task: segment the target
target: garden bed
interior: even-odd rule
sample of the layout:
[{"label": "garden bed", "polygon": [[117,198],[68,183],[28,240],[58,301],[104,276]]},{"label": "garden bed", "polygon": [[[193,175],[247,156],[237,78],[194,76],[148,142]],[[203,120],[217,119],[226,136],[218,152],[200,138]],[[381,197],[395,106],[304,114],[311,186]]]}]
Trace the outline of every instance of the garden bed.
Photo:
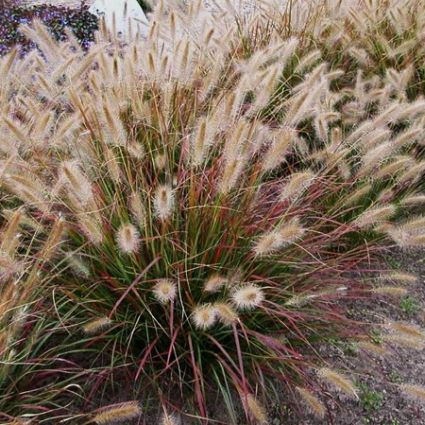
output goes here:
[{"label": "garden bed", "polygon": [[30,23],[33,19],[37,19],[47,26],[56,39],[61,40],[66,39],[65,28],[69,28],[85,49],[94,39],[94,33],[98,27],[98,18],[89,12],[87,4],[78,3],[78,6],[74,1],[72,6],[64,2],[60,5],[48,5],[44,4],[30,5],[13,2],[11,2],[0,10],[0,55],[4,55],[16,46],[24,53],[35,47],[35,44],[23,36],[19,31],[19,25]]}]

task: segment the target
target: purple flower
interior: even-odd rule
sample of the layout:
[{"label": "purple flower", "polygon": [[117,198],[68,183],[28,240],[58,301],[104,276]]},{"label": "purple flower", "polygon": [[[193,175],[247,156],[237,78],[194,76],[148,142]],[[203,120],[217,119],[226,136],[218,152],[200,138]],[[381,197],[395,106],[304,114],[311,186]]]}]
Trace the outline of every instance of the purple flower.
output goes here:
[{"label": "purple flower", "polygon": [[66,39],[64,28],[69,27],[80,42],[82,47],[86,49],[94,39],[94,33],[97,29],[97,18],[88,11],[88,5],[82,4],[78,9],[72,9],[65,7],[46,5],[30,6],[32,7],[19,6],[16,2],[12,2],[0,10],[0,55],[6,54],[13,46],[18,46],[23,54],[35,47],[34,43],[26,39],[19,31],[19,26],[23,24],[29,24],[35,18],[39,19],[49,28],[52,33],[58,40],[62,40]]}]

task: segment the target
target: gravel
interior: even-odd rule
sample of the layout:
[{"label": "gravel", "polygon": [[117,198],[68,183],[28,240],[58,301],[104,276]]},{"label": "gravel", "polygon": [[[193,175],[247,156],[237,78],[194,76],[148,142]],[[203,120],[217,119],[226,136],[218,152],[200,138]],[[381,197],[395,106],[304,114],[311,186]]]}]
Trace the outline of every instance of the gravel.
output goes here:
[{"label": "gravel", "polygon": [[[425,385],[425,350],[415,350],[395,347],[383,357],[353,350],[352,346],[343,344],[324,348],[322,353],[326,361],[338,370],[353,371],[351,377],[361,388],[359,401],[352,401],[329,397],[326,402],[329,413],[329,418],[318,420],[306,413],[300,420],[291,409],[276,409],[271,418],[271,425],[417,425],[425,425],[425,403],[413,402],[403,397],[399,389],[401,383]],[[354,318],[375,323],[385,323],[389,321],[401,321],[425,328],[425,316],[423,307],[425,303],[425,251],[416,251],[404,252],[396,250],[385,260],[397,269],[415,274],[418,278],[417,283],[409,286],[410,290],[409,298],[417,308],[400,308],[400,300],[369,301],[353,305],[352,314]]]}]

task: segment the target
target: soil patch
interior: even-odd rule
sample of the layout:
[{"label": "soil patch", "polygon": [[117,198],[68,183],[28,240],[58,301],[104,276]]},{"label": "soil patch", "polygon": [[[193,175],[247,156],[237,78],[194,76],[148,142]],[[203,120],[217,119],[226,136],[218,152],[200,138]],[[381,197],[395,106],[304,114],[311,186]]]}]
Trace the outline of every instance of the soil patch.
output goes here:
[{"label": "soil patch", "polygon": [[[323,347],[323,359],[336,370],[351,371],[350,376],[360,387],[360,401],[344,400],[333,395],[326,402],[330,417],[319,421],[307,414],[300,419],[292,411],[285,411],[284,406],[276,406],[270,421],[271,425],[419,425],[425,425],[425,407],[402,396],[399,389],[399,384],[404,383],[425,385],[425,351],[393,347],[385,357],[355,350],[352,345],[341,342],[329,347]],[[425,315],[423,307],[425,303],[425,251],[421,250],[405,252],[396,249],[386,260],[391,267],[415,274],[418,278],[417,283],[409,285],[410,295],[401,299],[373,300],[353,305],[352,314],[357,319],[374,323],[387,323],[391,321],[399,321],[425,327]],[[374,336],[379,340],[379,332]]]}]

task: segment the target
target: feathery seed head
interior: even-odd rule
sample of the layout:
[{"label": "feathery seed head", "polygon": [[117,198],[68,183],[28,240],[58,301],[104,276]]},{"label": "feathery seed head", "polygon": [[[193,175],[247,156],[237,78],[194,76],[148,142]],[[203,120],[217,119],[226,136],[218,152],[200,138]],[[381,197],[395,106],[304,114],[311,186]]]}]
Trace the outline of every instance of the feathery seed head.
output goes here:
[{"label": "feathery seed head", "polygon": [[67,161],[62,164],[62,177],[67,184],[69,190],[73,190],[74,194],[82,203],[84,206],[92,197],[92,190],[91,185],[87,178],[82,173],[79,166],[74,162]]},{"label": "feathery seed head", "polygon": [[205,153],[206,141],[206,118],[200,119],[200,121],[194,137],[193,138],[193,153],[192,160],[194,165],[196,166],[201,164],[204,158]]},{"label": "feathery seed head", "polygon": [[87,278],[90,276],[90,270],[86,263],[85,263],[81,257],[73,253],[70,253],[66,258],[72,270],[76,275]]},{"label": "feathery seed head", "polygon": [[257,286],[253,284],[248,284],[241,286],[237,287],[232,293],[232,300],[236,307],[240,309],[253,309],[261,305],[265,298],[263,291]]},{"label": "feathery seed head", "polygon": [[282,245],[287,245],[292,243],[302,238],[305,233],[305,229],[301,226],[300,222],[299,217],[294,217],[288,222],[281,225],[278,230],[279,236],[281,240]]},{"label": "feathery seed head", "polygon": [[356,343],[357,348],[359,349],[378,356],[384,356],[388,354],[388,350],[384,347],[375,343],[368,341],[360,341]]},{"label": "feathery seed head", "polygon": [[228,279],[218,274],[212,274],[214,275],[210,276],[204,284],[204,291],[213,293],[214,292],[218,292],[222,287],[228,283]]},{"label": "feathery seed head", "polygon": [[145,150],[141,144],[136,142],[131,142],[126,145],[127,150],[132,157],[138,160],[142,160],[145,156],[146,153]]},{"label": "feathery seed head", "polygon": [[133,192],[129,197],[129,208],[134,218],[137,223],[138,227],[143,229],[146,225],[146,221],[147,217],[146,213],[146,209],[140,196],[138,193]]},{"label": "feathery seed head", "polygon": [[249,411],[252,416],[258,423],[262,425],[266,425],[268,421],[267,416],[266,410],[252,394],[248,394],[246,397],[246,401]]},{"label": "feathery seed head", "polygon": [[0,234],[0,252],[3,257],[12,257],[19,244],[20,233],[18,233],[21,221],[23,217],[23,213],[21,209],[13,211],[8,219],[8,222],[4,230]]},{"label": "feathery seed head", "polygon": [[168,414],[169,413],[164,413],[161,418],[161,420],[160,425],[179,425],[180,423],[180,422],[176,416]]},{"label": "feathery seed head", "polygon": [[394,334],[385,335],[382,337],[384,341],[391,345],[401,346],[409,349],[418,350],[423,350],[425,347],[425,341],[423,338],[419,338],[409,335],[393,333]]},{"label": "feathery seed head", "polygon": [[101,220],[97,213],[80,213],[77,218],[80,226],[83,232],[86,236],[93,244],[98,245],[102,242],[104,237]]},{"label": "feathery seed head", "polygon": [[199,305],[194,308],[192,314],[192,320],[196,328],[203,330],[209,329],[216,323],[217,319],[217,311],[215,307],[210,304],[205,304],[203,305]]},{"label": "feathery seed head", "polygon": [[419,234],[421,235],[416,235],[412,236],[409,242],[410,246],[415,247],[421,247],[425,246],[425,234]]},{"label": "feathery seed head", "polygon": [[392,205],[386,205],[384,206],[372,207],[368,209],[358,216],[353,223],[358,227],[362,228],[366,227],[370,227],[384,222],[395,214],[396,208]]},{"label": "feathery seed head", "polygon": [[410,166],[414,163],[413,158],[406,156],[399,156],[392,161],[378,169],[374,174],[376,178],[380,178],[382,179],[398,175],[406,170]]},{"label": "feathery seed head", "polygon": [[308,170],[309,171],[293,173],[287,182],[284,186],[281,192],[280,199],[281,201],[288,200],[292,200],[301,196],[311,185],[314,181],[315,175],[312,171]]},{"label": "feathery seed head", "polygon": [[325,414],[326,414],[326,410],[322,402],[312,393],[306,389],[300,387],[296,387],[296,389],[308,410],[318,418],[324,418]]},{"label": "feathery seed head", "polygon": [[408,291],[407,289],[403,287],[385,286],[380,286],[382,287],[377,287],[372,289],[371,291],[373,294],[380,295],[384,296],[384,295],[396,297],[401,297],[407,295]]},{"label": "feathery seed head", "polygon": [[221,193],[225,195],[229,193],[236,185],[240,179],[247,164],[247,155],[240,155],[226,161],[219,189]]},{"label": "feathery seed head", "polygon": [[137,402],[128,402],[117,405],[113,405],[106,408],[94,415],[93,420],[97,425],[106,425],[118,423],[124,423],[130,421],[139,417],[142,412],[140,407]]},{"label": "feathery seed head", "polygon": [[374,147],[369,149],[363,157],[363,164],[359,171],[359,176],[366,175],[367,172],[376,167],[391,155],[395,149],[395,146],[390,142],[384,142]]},{"label": "feathery seed head", "polygon": [[317,371],[318,377],[329,384],[338,391],[351,398],[358,399],[357,389],[354,385],[348,378],[341,374],[335,371],[328,368],[322,368]]},{"label": "feathery seed head", "polygon": [[285,302],[285,305],[291,307],[302,307],[306,305],[312,301],[316,297],[311,294],[306,294],[308,295],[296,295],[292,296],[289,300]]},{"label": "feathery seed head", "polygon": [[253,248],[253,251],[256,256],[260,256],[269,255],[275,252],[279,246],[281,241],[278,232],[271,232],[263,235],[257,240]]},{"label": "feathery seed head", "polygon": [[400,176],[398,180],[400,184],[405,184],[409,182],[412,184],[420,180],[424,174],[425,172],[425,161],[420,161],[422,162],[418,162],[410,167],[402,174]]},{"label": "feathery seed head", "polygon": [[206,116],[200,119],[198,123],[193,136],[191,140],[192,144],[192,161],[194,166],[198,166],[202,164],[206,157],[209,147],[214,143],[214,137],[219,125],[215,117]]},{"label": "feathery seed head", "polygon": [[85,334],[89,335],[93,335],[98,333],[108,327],[112,324],[112,320],[108,317],[104,317],[102,318],[95,319],[87,323],[83,326],[83,330]]},{"label": "feathery seed head", "polygon": [[40,258],[46,261],[50,260],[57,252],[60,246],[63,241],[63,237],[65,233],[66,229],[65,222],[62,218],[58,218],[55,222],[52,228],[49,236],[42,249],[40,253]]},{"label": "feathery seed head", "polygon": [[167,165],[167,156],[164,154],[159,154],[154,157],[155,162],[155,165],[158,171],[160,171],[165,170],[165,169]]},{"label": "feathery seed head", "polygon": [[154,199],[154,203],[155,215],[161,220],[167,220],[172,215],[174,207],[175,201],[175,197],[173,189],[168,185],[161,185],[156,188]]},{"label": "feathery seed head", "polygon": [[272,144],[269,148],[262,162],[262,167],[263,171],[270,171],[278,167],[284,161],[289,149],[296,138],[296,134],[295,130],[288,128],[283,128],[278,130],[274,130],[271,134],[273,135],[273,139]]},{"label": "feathery seed head", "polygon": [[410,232],[406,232],[402,227],[398,226],[389,225],[385,228],[383,228],[384,233],[386,233],[396,244],[402,248],[405,248],[410,246],[411,236]]},{"label": "feathery seed head", "polygon": [[420,385],[408,384],[401,384],[400,386],[400,390],[407,396],[412,399],[421,403],[425,403],[425,387]]},{"label": "feathery seed head", "polygon": [[264,234],[257,240],[253,248],[253,251],[256,256],[260,256],[269,255],[284,247],[293,243],[302,237],[306,230],[300,225],[298,216],[285,223],[279,225],[274,231]]},{"label": "feathery seed head", "polygon": [[160,279],[154,287],[153,292],[156,299],[160,302],[164,304],[168,303],[172,301],[176,298],[177,294],[177,285],[172,280],[168,279]]},{"label": "feathery seed head", "polygon": [[417,282],[418,278],[417,276],[412,274],[399,271],[393,271],[391,272],[386,273],[379,275],[379,279],[383,281],[390,281],[404,283],[413,283]]},{"label": "feathery seed head", "polygon": [[15,418],[8,422],[4,424],[7,425],[31,425],[32,423],[32,421],[30,420],[26,420],[22,418]]},{"label": "feathery seed head", "polygon": [[387,328],[391,331],[409,337],[421,339],[425,339],[425,335],[424,330],[423,330],[417,326],[406,323],[400,322],[391,322],[387,324]]},{"label": "feathery seed head", "polygon": [[412,206],[425,204],[425,195],[410,195],[403,199],[402,198],[401,204],[405,206]]},{"label": "feathery seed head", "polygon": [[357,189],[353,192],[348,195],[343,204],[343,205],[347,205],[347,206],[355,204],[358,201],[367,195],[372,189],[372,185],[370,184],[365,184]]},{"label": "feathery seed head", "polygon": [[118,245],[122,253],[127,254],[131,254],[137,252],[140,245],[140,236],[138,231],[135,226],[130,223],[123,224],[118,230],[116,237]]},{"label": "feathery seed head", "polygon": [[213,306],[216,310],[218,318],[219,321],[225,325],[228,326],[232,325],[238,318],[238,316],[231,305],[227,303],[223,302],[218,302],[213,304]]}]

